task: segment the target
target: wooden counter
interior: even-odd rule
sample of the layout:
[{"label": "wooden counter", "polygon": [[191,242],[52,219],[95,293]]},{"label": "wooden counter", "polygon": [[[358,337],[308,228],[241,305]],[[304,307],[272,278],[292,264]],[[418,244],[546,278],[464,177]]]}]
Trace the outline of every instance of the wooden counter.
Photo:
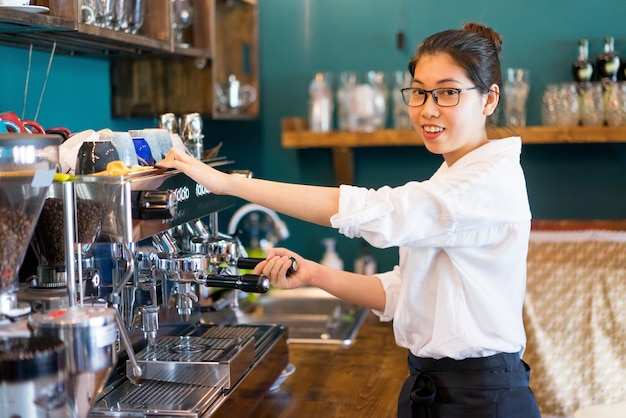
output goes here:
[{"label": "wooden counter", "polygon": [[347,347],[334,345],[312,344],[289,344],[290,362],[296,366],[296,372],[287,378],[278,391],[270,392],[251,415],[252,418],[365,417],[394,417],[397,413],[397,399],[403,382],[408,375],[407,360],[408,351],[395,345],[391,323],[382,323],[370,312],[352,345]]}]

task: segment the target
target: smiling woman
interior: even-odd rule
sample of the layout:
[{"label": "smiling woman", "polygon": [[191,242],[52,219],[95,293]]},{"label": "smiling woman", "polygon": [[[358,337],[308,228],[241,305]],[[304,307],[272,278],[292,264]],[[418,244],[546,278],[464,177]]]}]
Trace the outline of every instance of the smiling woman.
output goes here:
[{"label": "smiling woman", "polygon": [[[320,288],[340,299],[369,308],[384,321],[393,321],[396,343],[409,351],[410,375],[399,394],[398,413],[400,417],[447,417],[466,416],[468,410],[484,418],[539,418],[536,401],[528,386],[530,369],[520,358],[525,345],[522,311],[530,219],[530,213],[523,172],[519,162],[521,143],[519,136],[489,142],[487,134],[487,121],[498,105],[501,82],[499,67],[500,36],[488,27],[468,23],[464,29],[440,32],[423,41],[409,65],[413,76],[412,91],[418,100],[408,107],[411,121],[430,152],[443,156],[444,162],[428,181],[410,181],[399,187],[382,186],[377,190],[343,184],[339,188],[284,183],[233,176],[217,171],[178,150],[172,150],[157,166],[179,169],[215,193],[232,195],[299,219],[335,228],[348,238],[360,237],[376,248],[399,247],[399,263],[393,270],[373,275],[355,274],[321,265],[283,248],[270,248],[266,259],[255,266],[255,273],[268,276],[275,288],[288,289],[309,286]],[[295,258],[299,268],[294,274],[287,273]]]},{"label": "smiling woman", "polygon": [[[487,118],[493,115],[499,102],[499,95],[502,78],[498,57],[501,47],[501,40],[499,36],[493,37],[491,50],[481,49],[481,54],[476,54],[470,49],[486,31],[479,26],[468,25],[468,29],[475,29],[468,37],[474,37],[473,42],[468,42],[468,46],[463,47],[456,44],[458,32],[452,31],[443,32],[440,37],[432,37],[422,42],[415,57],[409,62],[409,70],[413,75],[413,83],[409,89],[403,89],[403,100],[408,107],[409,117],[428,150],[436,154],[442,154],[447,164],[451,165],[468,152],[486,143],[488,139],[485,125]],[[432,102],[427,101],[432,95]]]}]

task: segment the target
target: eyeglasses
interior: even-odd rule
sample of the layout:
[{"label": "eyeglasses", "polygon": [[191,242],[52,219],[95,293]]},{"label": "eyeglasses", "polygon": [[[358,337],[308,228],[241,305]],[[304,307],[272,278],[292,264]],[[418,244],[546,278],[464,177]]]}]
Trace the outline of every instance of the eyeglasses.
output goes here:
[{"label": "eyeglasses", "polygon": [[423,105],[426,101],[429,93],[437,105],[441,107],[451,107],[455,106],[459,103],[461,92],[477,89],[480,87],[476,86],[471,88],[438,88],[431,90],[410,87],[401,89],[401,92],[404,104],[410,107],[418,107]]}]

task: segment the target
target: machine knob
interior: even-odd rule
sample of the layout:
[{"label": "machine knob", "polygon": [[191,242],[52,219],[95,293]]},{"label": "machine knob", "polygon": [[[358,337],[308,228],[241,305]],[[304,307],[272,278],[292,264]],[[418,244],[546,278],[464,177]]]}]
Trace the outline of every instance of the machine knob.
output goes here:
[{"label": "machine knob", "polygon": [[141,219],[145,220],[154,219],[172,219],[176,214],[178,204],[174,194],[171,190],[148,190],[132,192],[132,217],[135,219]]}]

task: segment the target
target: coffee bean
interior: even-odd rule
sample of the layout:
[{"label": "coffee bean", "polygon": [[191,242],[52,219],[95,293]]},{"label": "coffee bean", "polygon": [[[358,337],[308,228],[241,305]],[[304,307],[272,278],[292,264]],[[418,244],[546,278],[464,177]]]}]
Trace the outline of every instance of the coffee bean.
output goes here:
[{"label": "coffee bean", "polygon": [[30,240],[35,219],[33,215],[12,210],[0,207],[0,292],[5,293],[13,293],[17,291],[18,279],[18,271],[22,261],[23,256]]},{"label": "coffee bean", "polygon": [[[35,246],[40,258],[40,263],[51,266],[63,266],[65,262],[65,235],[63,209],[63,200],[58,198],[48,198],[44,203],[41,214],[35,228]],[[85,244],[92,244],[100,232],[103,220],[106,214],[106,204],[102,202],[84,199],[76,199],[76,218],[77,242]]]}]

